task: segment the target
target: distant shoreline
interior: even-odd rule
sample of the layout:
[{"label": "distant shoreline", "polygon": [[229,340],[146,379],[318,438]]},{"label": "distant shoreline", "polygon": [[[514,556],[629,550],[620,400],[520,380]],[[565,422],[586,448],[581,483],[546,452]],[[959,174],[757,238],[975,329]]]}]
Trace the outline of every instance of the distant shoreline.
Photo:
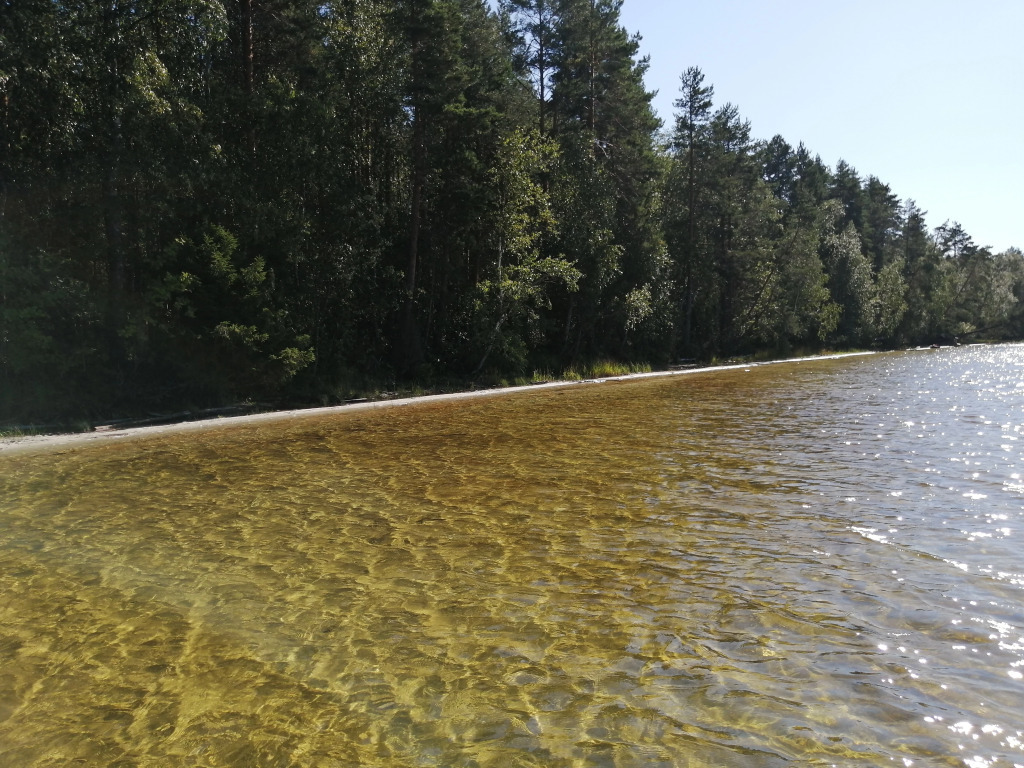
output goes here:
[{"label": "distant shoreline", "polygon": [[0,456],[28,452],[41,452],[62,447],[81,447],[93,444],[175,433],[233,427],[248,424],[405,406],[438,402],[480,398],[548,389],[553,389],[601,383],[677,376],[791,363],[828,360],[877,354],[870,351],[821,355],[756,362],[686,368],[627,374],[583,380],[561,380],[534,384],[377,400],[331,406],[283,410],[120,429],[114,428],[90,432],[16,436],[0,438]]}]

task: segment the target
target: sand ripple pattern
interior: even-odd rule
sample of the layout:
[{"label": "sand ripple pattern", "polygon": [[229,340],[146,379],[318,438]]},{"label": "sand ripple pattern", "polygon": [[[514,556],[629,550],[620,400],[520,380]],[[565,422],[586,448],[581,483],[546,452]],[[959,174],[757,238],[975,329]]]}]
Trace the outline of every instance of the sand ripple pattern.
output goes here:
[{"label": "sand ripple pattern", "polygon": [[30,768],[46,766],[466,766],[629,767],[833,765],[1009,766],[1024,763],[1024,549],[1024,452],[1018,418],[1024,399],[1024,347],[999,347],[806,363],[286,422],[3,458],[0,479],[0,764]]}]

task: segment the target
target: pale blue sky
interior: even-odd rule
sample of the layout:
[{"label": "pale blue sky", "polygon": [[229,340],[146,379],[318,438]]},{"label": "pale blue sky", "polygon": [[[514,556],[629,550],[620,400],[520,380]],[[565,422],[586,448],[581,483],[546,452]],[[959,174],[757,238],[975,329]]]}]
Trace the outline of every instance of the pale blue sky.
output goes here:
[{"label": "pale blue sky", "polygon": [[831,167],[842,157],[862,174],[878,176],[901,199],[916,199],[932,229],[949,219],[959,221],[976,242],[1000,251],[1011,246],[1024,248],[1024,23],[1024,0],[859,0],[855,3],[820,0],[725,0],[678,2],[670,0],[624,0],[620,21],[627,30],[642,34],[641,52],[651,58],[646,87],[660,91],[654,103],[669,129],[672,125],[672,104],[677,95],[680,73],[690,66],[699,66],[715,89],[716,106],[731,101],[752,124],[754,137],[767,139],[779,133],[794,146],[801,141]]}]

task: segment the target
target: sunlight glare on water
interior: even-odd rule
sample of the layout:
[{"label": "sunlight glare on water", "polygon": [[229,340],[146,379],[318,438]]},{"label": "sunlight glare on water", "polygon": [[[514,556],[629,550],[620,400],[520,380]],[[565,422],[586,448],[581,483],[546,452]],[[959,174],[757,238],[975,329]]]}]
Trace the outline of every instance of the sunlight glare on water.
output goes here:
[{"label": "sunlight glare on water", "polygon": [[999,345],[792,363],[269,422],[0,457],[0,763],[14,766],[783,766],[1024,766],[1024,347]]}]

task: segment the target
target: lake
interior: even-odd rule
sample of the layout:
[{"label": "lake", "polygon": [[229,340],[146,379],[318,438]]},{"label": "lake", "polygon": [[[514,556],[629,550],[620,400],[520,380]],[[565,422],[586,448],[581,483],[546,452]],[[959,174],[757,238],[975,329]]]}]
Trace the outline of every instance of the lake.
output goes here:
[{"label": "lake", "polygon": [[41,766],[501,766],[1024,766],[1024,346],[1004,344],[814,360],[287,419],[0,456],[0,763],[21,768]]}]

